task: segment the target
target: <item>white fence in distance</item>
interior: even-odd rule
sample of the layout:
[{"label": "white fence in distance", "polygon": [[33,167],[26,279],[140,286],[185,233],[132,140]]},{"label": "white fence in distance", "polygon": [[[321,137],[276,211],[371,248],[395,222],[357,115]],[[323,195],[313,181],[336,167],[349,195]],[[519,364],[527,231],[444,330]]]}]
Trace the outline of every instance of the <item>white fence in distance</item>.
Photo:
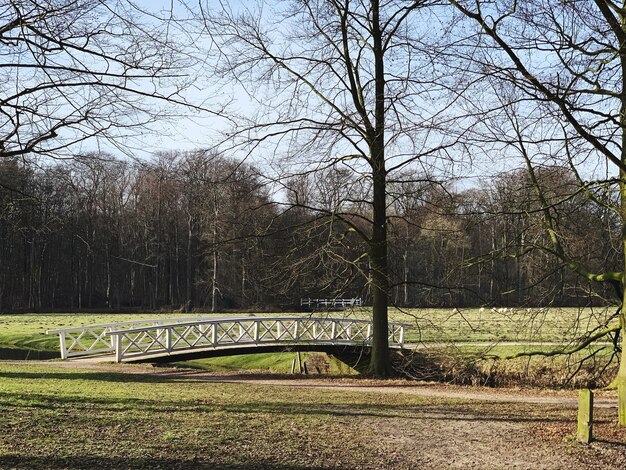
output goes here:
[{"label": "white fence in distance", "polygon": [[360,307],[363,305],[362,298],[343,298],[325,299],[302,298],[300,302],[300,306],[312,309],[342,309],[354,307]]}]

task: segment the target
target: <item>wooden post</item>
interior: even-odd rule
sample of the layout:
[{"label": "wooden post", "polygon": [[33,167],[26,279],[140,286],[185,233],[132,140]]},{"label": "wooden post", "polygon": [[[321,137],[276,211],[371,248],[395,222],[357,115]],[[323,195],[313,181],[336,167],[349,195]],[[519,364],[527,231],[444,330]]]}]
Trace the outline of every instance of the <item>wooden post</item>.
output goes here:
[{"label": "wooden post", "polygon": [[297,360],[299,373],[301,374],[303,371],[302,363],[301,358],[301,354],[299,351],[297,354]]},{"label": "wooden post", "polygon": [[618,388],[618,410],[619,422],[620,426],[626,426],[626,404],[625,406],[626,397],[623,396],[626,395],[626,380],[622,380],[618,385],[617,390]]},{"label": "wooden post", "polygon": [[577,440],[582,443],[589,444],[592,440],[593,418],[593,392],[589,389],[583,389],[579,391],[578,414]]}]

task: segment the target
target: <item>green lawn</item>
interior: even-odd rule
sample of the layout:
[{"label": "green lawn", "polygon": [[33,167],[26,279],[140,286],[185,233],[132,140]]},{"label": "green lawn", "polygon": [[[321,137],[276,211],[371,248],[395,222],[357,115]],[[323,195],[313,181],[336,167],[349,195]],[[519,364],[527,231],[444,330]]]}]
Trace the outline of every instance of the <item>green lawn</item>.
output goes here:
[{"label": "green lawn", "polygon": [[[235,371],[242,370],[265,371],[284,374],[291,373],[292,367],[295,366],[295,371],[299,372],[295,352],[287,353],[266,353],[228,356],[194,360],[171,364],[175,366],[187,367],[213,371]],[[331,375],[351,375],[358,374],[355,370],[335,358],[319,353],[301,353],[301,362],[311,368],[311,373],[320,373]],[[315,370],[315,364],[319,364],[319,370]]]},{"label": "green lawn", "polygon": [[[450,364],[450,370],[457,370],[460,366],[465,371],[477,369],[479,383],[482,376],[492,374],[494,366],[490,360],[469,364],[465,361],[485,354],[503,357],[517,353],[553,349],[558,346],[535,344],[530,345],[510,344],[516,342],[561,342],[568,341],[604,321],[610,310],[604,309],[556,309],[526,309],[499,311],[482,309],[415,309],[406,311],[392,310],[390,314],[392,321],[400,321],[407,324],[406,340],[409,344],[421,341],[434,346],[451,343],[461,343],[447,349],[446,354],[457,353]],[[186,317],[190,315],[169,313],[157,314],[144,313],[140,314],[36,314],[0,315],[0,347],[52,351],[58,351],[58,338],[54,335],[46,335],[45,330],[64,328],[81,325],[156,318]],[[519,376],[531,383],[542,384],[541,380],[534,381],[531,377],[548,379],[544,384],[566,383],[570,373],[577,369],[577,363],[570,358],[561,357],[550,359],[537,357],[532,359],[522,358],[497,367],[501,377]],[[213,370],[253,369],[289,373],[294,356],[290,354],[268,354],[208,359],[185,364],[193,366]],[[314,314],[333,316],[346,315],[366,319],[369,313],[366,308],[352,311]],[[586,363],[585,368],[593,366],[595,361],[601,363],[613,353],[613,346],[606,345],[597,357]],[[335,363],[330,373],[345,373],[350,371],[341,368]],[[593,376],[583,369],[583,383]],[[581,358],[590,353],[591,349],[586,349],[576,357]]]},{"label": "green lawn", "polygon": [[[407,342],[506,342],[510,341],[531,342],[556,342],[567,341],[578,336],[601,323],[613,311],[604,309],[551,308],[500,312],[486,309],[464,309],[460,310],[448,309],[411,309],[405,310],[391,309],[390,316],[392,321],[399,321],[408,325],[405,338]],[[184,317],[190,315],[169,313],[157,314],[36,314],[0,315],[0,347],[7,347],[46,350],[58,350],[58,337],[45,335],[45,330],[65,328],[82,325],[155,318],[167,318]],[[366,308],[351,311],[324,313],[318,313],[314,315],[342,316],[346,315],[366,319],[370,313]]]},{"label": "green lawn", "polygon": [[392,319],[408,323],[413,327],[408,336],[409,340],[469,342],[483,341],[556,342],[566,341],[579,336],[602,323],[613,313],[614,309],[598,308],[555,308],[546,309],[475,309],[422,309],[392,310],[390,314]]}]

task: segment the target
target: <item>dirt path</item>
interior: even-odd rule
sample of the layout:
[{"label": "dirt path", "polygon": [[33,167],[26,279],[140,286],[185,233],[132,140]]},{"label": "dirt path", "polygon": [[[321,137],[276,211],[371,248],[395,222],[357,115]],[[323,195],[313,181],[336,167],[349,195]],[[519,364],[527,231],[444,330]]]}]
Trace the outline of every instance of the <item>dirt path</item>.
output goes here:
[{"label": "dirt path", "polygon": [[[508,402],[546,404],[558,404],[568,406],[577,407],[577,391],[558,392],[554,391],[539,392],[534,390],[508,389],[492,389],[481,387],[457,386],[432,383],[414,383],[402,381],[389,381],[385,383],[360,379],[349,379],[337,380],[327,379],[285,378],[279,379],[256,377],[248,377],[244,375],[229,376],[211,374],[205,375],[201,373],[187,373],[191,376],[207,380],[230,383],[252,383],[264,385],[306,388],[313,388],[344,391],[395,394],[404,394],[428,397],[499,402]],[[596,392],[595,407],[617,408],[616,395],[612,392]]]}]

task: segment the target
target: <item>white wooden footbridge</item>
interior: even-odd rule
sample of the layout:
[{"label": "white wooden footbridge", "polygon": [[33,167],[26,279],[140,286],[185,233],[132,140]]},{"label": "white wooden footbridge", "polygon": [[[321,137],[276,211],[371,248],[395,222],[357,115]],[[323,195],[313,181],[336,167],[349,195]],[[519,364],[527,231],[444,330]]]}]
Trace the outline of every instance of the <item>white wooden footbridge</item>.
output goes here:
[{"label": "white wooden footbridge", "polygon": [[[324,350],[330,347],[369,347],[372,339],[372,321],[362,319],[297,316],[249,316],[245,317],[200,317],[131,321],[53,330],[48,330],[47,334],[59,334],[62,359],[100,355],[114,355],[116,362],[170,361],[219,355],[232,355],[281,349],[304,350]],[[389,342],[391,348],[402,348],[404,344],[404,325],[400,323],[389,323]]]}]

